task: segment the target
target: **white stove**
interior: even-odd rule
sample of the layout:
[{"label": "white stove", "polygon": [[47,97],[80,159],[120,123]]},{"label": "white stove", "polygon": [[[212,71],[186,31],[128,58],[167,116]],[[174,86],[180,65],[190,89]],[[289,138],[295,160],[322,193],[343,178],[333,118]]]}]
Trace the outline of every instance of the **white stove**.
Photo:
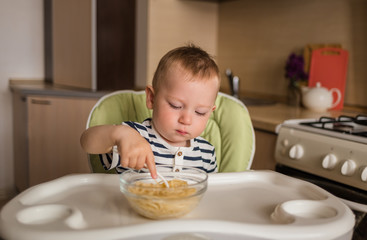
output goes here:
[{"label": "white stove", "polygon": [[359,115],[355,117],[340,116],[336,119],[324,117],[317,119],[310,119],[292,120],[286,121],[277,128],[278,137],[276,147],[275,156],[277,163],[300,170],[356,188],[367,191],[367,116]]}]

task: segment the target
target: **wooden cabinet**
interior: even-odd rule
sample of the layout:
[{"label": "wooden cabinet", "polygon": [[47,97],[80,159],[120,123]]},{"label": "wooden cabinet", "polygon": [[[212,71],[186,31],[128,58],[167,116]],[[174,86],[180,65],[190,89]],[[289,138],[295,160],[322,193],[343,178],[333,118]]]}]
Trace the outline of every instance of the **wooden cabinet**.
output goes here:
[{"label": "wooden cabinet", "polygon": [[160,0],[152,1],[142,0],[45,0],[45,27],[46,79],[60,85],[97,90],[142,89],[152,80],[156,68],[161,57],[168,51],[179,46],[192,42],[207,50],[212,56],[217,56],[218,3],[214,1],[186,1],[176,0],[172,1]]},{"label": "wooden cabinet", "polygon": [[121,1],[111,0],[45,0],[45,37],[46,67],[46,74],[48,81],[52,81],[56,84],[66,86],[97,90],[134,89],[135,67],[135,0],[125,0]]},{"label": "wooden cabinet", "polygon": [[22,96],[16,93],[13,95],[14,113],[14,148],[15,170],[15,183],[18,190],[21,191],[31,186],[63,176],[68,174],[77,173],[86,173],[90,172],[86,153],[82,150],[79,140],[81,135],[85,128],[87,119],[90,111],[98,99],[90,98],[68,97],[36,96]]},{"label": "wooden cabinet", "polygon": [[277,136],[276,134],[272,132],[264,131],[257,129],[255,129],[256,145],[256,149],[251,169],[258,170],[275,170],[275,155],[274,157]]}]

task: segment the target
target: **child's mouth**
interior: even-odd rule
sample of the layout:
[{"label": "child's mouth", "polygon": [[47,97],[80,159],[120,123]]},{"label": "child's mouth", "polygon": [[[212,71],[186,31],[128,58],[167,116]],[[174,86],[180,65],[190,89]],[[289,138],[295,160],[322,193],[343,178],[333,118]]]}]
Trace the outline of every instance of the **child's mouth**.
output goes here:
[{"label": "child's mouth", "polygon": [[180,130],[175,130],[181,135],[185,135],[188,133],[186,131]]}]

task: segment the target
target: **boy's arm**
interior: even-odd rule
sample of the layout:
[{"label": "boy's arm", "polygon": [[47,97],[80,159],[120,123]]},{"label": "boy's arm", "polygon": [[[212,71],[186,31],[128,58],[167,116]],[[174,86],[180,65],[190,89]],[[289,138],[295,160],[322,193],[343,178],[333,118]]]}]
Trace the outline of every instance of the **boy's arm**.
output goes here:
[{"label": "boy's arm", "polygon": [[80,141],[82,147],[87,153],[94,154],[98,154],[111,152],[112,148],[115,144],[116,140],[116,133],[123,132],[123,127],[127,127],[122,125],[103,125],[99,126],[96,126],[89,128],[83,132]]},{"label": "boy's arm", "polygon": [[154,156],[149,143],[135,130],[128,126],[124,125],[102,125],[100,126],[96,126],[89,128],[83,132],[80,140],[82,148],[87,152],[93,154],[98,154],[111,152],[114,145],[117,146],[121,161],[121,166],[139,169],[144,167],[144,164],[146,164],[151,173],[152,177],[156,179],[156,170],[154,160]]}]

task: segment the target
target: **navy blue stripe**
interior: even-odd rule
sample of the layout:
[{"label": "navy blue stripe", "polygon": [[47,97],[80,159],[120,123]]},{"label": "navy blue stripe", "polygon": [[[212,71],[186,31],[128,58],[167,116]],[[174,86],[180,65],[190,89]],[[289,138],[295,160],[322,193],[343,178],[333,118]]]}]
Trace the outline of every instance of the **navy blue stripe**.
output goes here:
[{"label": "navy blue stripe", "polygon": [[202,157],[200,156],[184,156],[183,158],[184,160],[195,161],[202,160]]},{"label": "navy blue stripe", "polygon": [[135,128],[141,129],[142,130],[147,131],[147,128],[145,126],[141,125],[139,125],[135,124]]},{"label": "navy blue stripe", "polygon": [[[100,161],[102,165],[105,170],[108,170],[111,165],[112,161],[111,156],[110,158],[109,154],[105,153],[107,154],[99,154]],[[106,156],[107,160],[110,165],[108,168],[103,160],[103,156]]]},{"label": "navy blue stripe", "polygon": [[125,168],[120,165],[115,168],[117,173],[121,173],[125,171],[129,170],[129,168]]},{"label": "navy blue stripe", "polygon": [[[153,118],[148,118],[144,120],[142,124],[146,121],[151,121],[152,119]],[[152,129],[152,126],[151,125],[147,125],[146,128],[151,129]]]},{"label": "navy blue stripe", "polygon": [[147,128],[143,125],[141,125],[131,121],[127,121],[124,123],[131,127],[137,130],[137,129],[141,129],[142,130],[147,131]]},{"label": "navy blue stripe", "polygon": [[209,145],[211,145],[207,140],[203,139],[195,139],[193,140],[199,143],[203,143]]},{"label": "navy blue stripe", "polygon": [[148,134],[149,137],[157,139],[158,138],[154,135],[149,133]]},{"label": "navy blue stripe", "polygon": [[[129,121],[125,121],[127,122],[123,122],[125,123],[129,126],[137,130],[138,129],[144,130],[146,133],[148,128],[150,129],[153,127],[149,126],[146,126],[139,124],[135,122]],[[148,134],[152,137],[155,135],[152,135]]]},{"label": "navy blue stripe", "polygon": [[155,142],[151,142],[151,144],[152,144],[156,147],[158,148],[167,149],[163,144]]},{"label": "navy blue stripe", "polygon": [[184,160],[193,161],[203,161],[205,163],[210,163],[211,161],[210,159],[206,159],[201,157],[196,157],[184,156],[183,160],[184,158]]},{"label": "navy blue stripe", "polygon": [[135,125],[135,123],[131,121],[126,121],[128,122],[123,122],[126,124],[130,126],[130,127],[134,127]]},{"label": "navy blue stripe", "polygon": [[212,150],[204,149],[200,149],[201,152],[211,154],[213,155],[214,153],[214,149]]},{"label": "navy blue stripe", "polygon": [[215,151],[215,149],[214,148],[210,150],[211,149],[205,149],[198,147],[196,147],[192,150],[195,151],[199,151],[203,153],[213,154],[211,155],[213,155]]},{"label": "navy blue stripe", "polygon": [[137,129],[135,127],[135,123],[130,121],[128,121],[124,123],[126,124],[132,128]]},{"label": "navy blue stripe", "polygon": [[107,170],[108,169],[104,163],[102,154],[98,154],[99,158],[100,161],[104,169]]},{"label": "navy blue stripe", "polygon": [[176,156],[173,154],[162,154],[155,151],[153,151],[154,156],[165,158],[169,158],[172,159]]},{"label": "navy blue stripe", "polygon": [[155,147],[163,149],[167,149],[165,146],[159,143],[152,141],[149,139],[145,137],[143,138],[148,141],[150,145],[154,145]]}]

